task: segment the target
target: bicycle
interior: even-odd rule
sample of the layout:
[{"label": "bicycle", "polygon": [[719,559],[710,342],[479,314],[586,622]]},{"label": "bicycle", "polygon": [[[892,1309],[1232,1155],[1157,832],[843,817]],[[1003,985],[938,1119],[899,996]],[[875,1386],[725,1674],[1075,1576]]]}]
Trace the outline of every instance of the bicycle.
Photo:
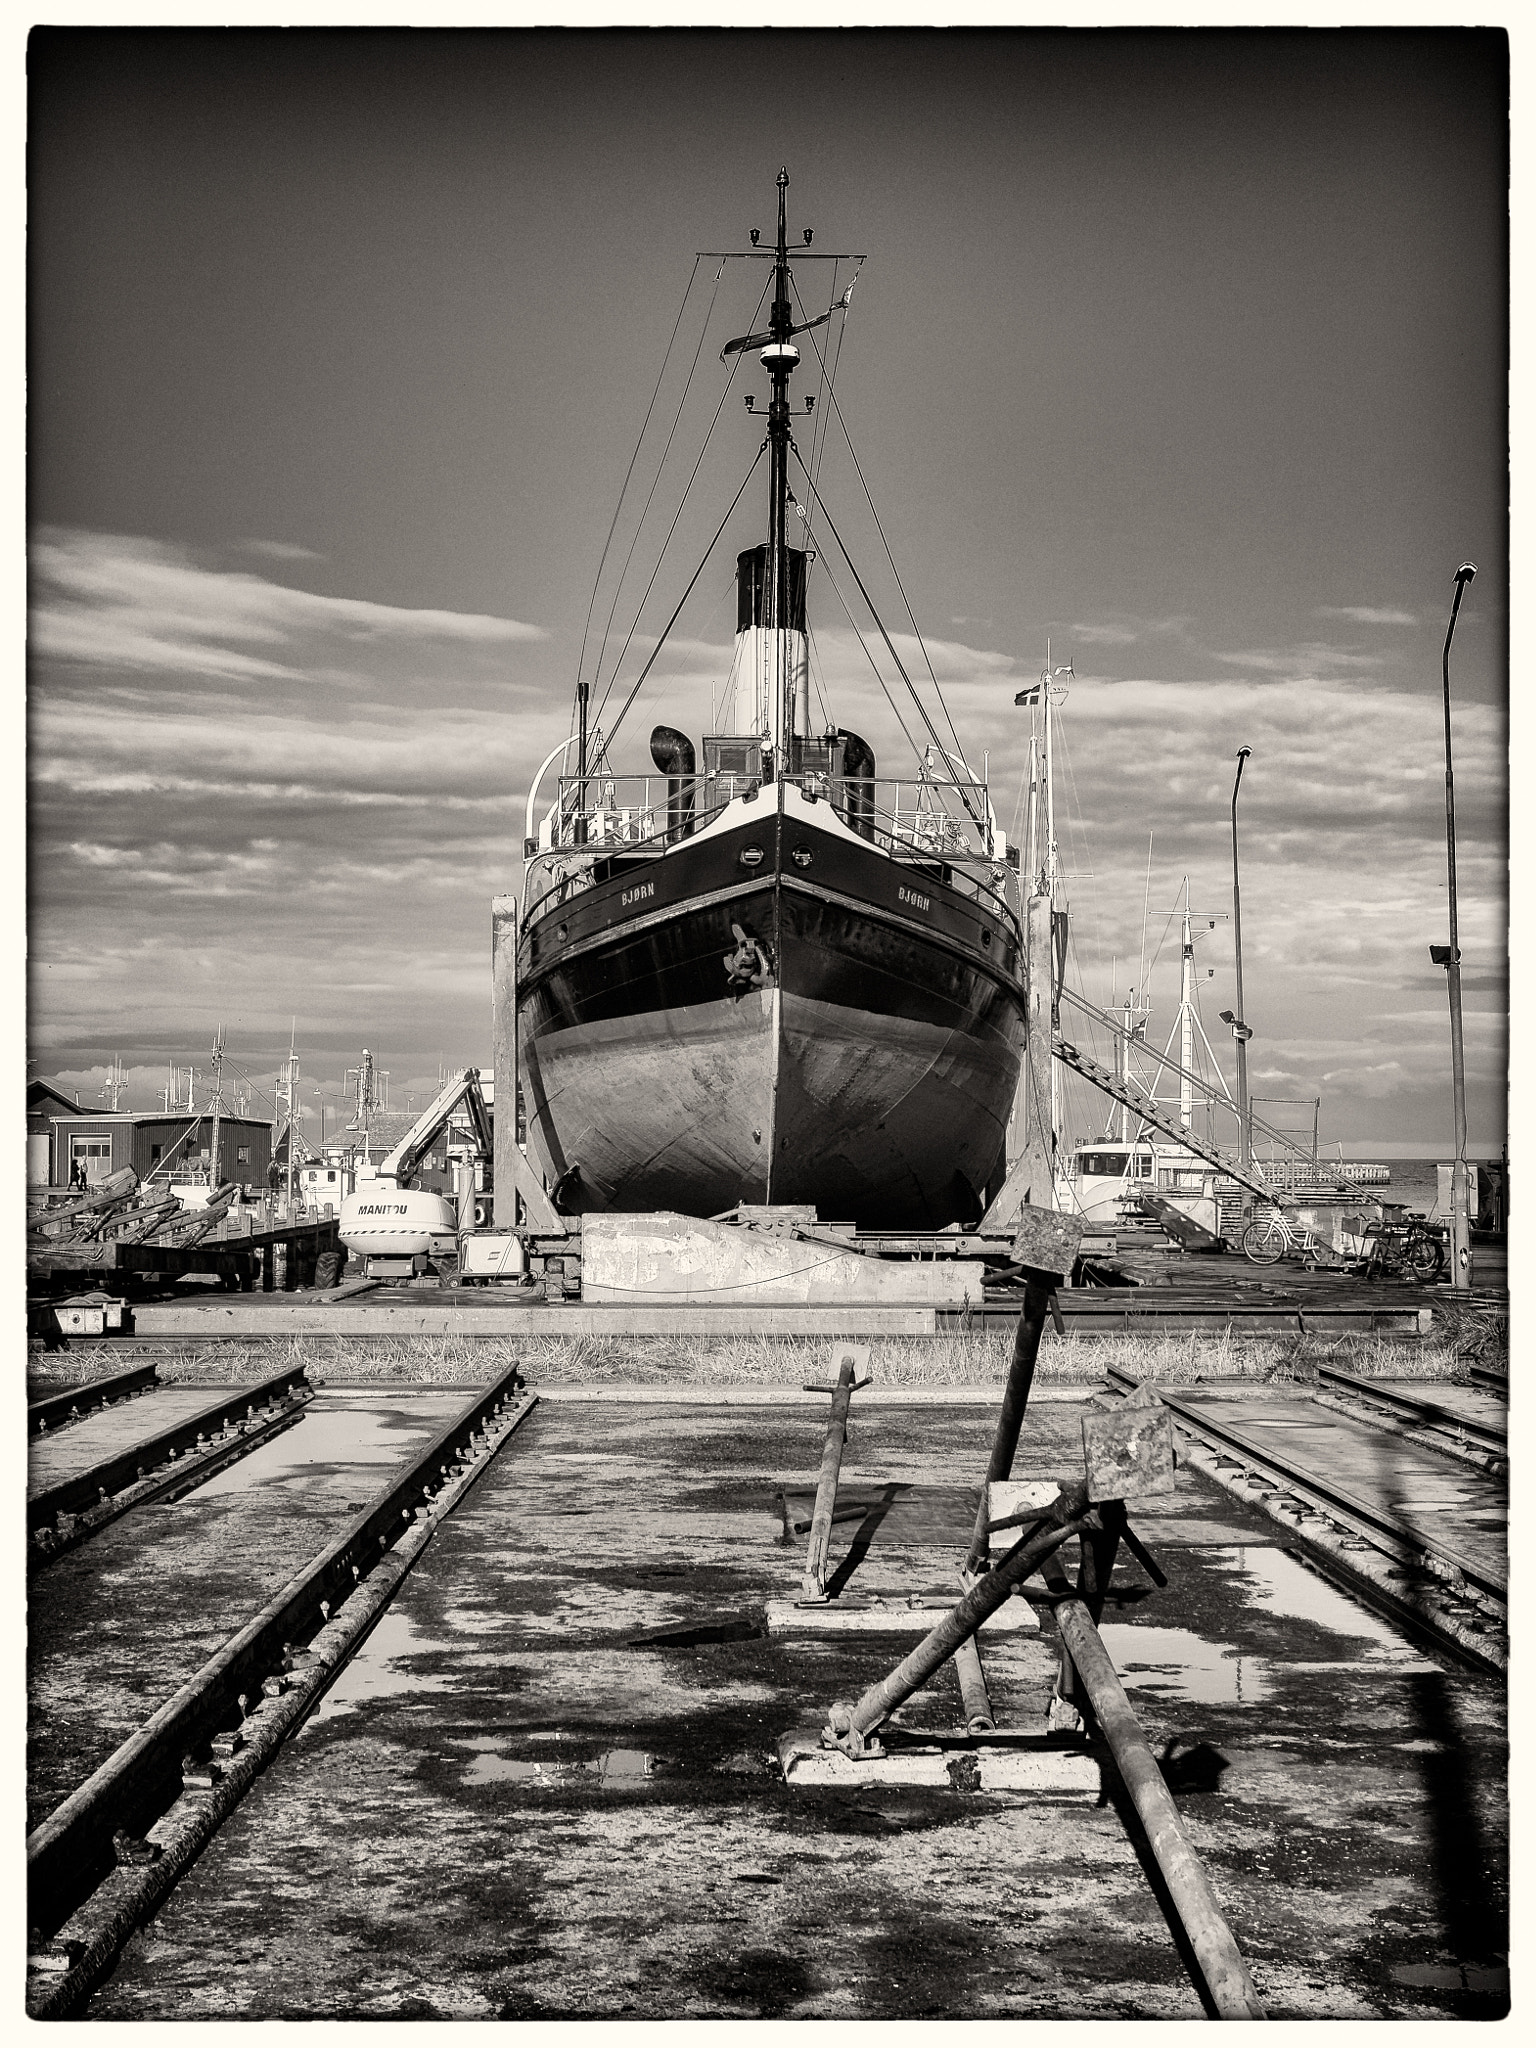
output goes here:
[{"label": "bicycle", "polygon": [[1403,1223],[1372,1225],[1366,1233],[1373,1242],[1363,1268],[1366,1278],[1406,1271],[1414,1278],[1426,1284],[1435,1280],[1444,1268],[1447,1258],[1446,1234],[1443,1227],[1431,1223],[1425,1217],[1411,1216]]},{"label": "bicycle", "polygon": [[1351,1263],[1330,1245],[1319,1240],[1310,1228],[1293,1230],[1282,1215],[1277,1213],[1251,1222],[1242,1233],[1240,1247],[1244,1255],[1253,1263],[1266,1266],[1275,1264],[1288,1255],[1298,1255],[1304,1264],[1344,1268]]}]

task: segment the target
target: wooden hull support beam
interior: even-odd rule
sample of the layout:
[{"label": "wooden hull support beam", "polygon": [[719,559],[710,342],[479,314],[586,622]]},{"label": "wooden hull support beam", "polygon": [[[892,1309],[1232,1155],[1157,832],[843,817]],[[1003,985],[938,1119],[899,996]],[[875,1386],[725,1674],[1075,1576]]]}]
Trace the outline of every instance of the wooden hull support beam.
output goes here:
[{"label": "wooden hull support beam", "polygon": [[869,1375],[856,1377],[868,1360],[868,1347],[848,1345],[840,1348],[836,1382],[830,1388],[807,1385],[806,1392],[831,1392],[832,1404],[824,1445],[802,1583],[803,1603],[825,1604],[828,1554],[843,1452],[848,1434],[847,1418],[853,1392],[869,1383]]},{"label": "wooden hull support beam", "polygon": [[971,1549],[965,1567],[972,1574],[986,1571],[989,1552],[987,1486],[1010,1477],[1033,1380],[1041,1339],[1059,1281],[1071,1275],[1083,1233],[1082,1220],[1034,1205],[1025,1205],[1018,1212],[1012,1254],[1015,1262],[1026,1270],[1026,1294],[1016,1331],[1013,1355],[996,1428]]}]

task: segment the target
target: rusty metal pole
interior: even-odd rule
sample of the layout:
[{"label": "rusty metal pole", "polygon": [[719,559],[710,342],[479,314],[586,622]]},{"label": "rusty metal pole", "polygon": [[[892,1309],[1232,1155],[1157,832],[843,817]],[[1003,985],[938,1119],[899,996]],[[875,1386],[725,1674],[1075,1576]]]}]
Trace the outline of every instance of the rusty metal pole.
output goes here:
[{"label": "rusty metal pole", "polygon": [[832,1396],[831,1410],[824,1445],[802,1584],[805,1597],[818,1600],[825,1597],[826,1566],[842,1457],[847,1437],[847,1418],[854,1385],[856,1359],[846,1351],[842,1356]]},{"label": "rusty metal pole", "polygon": [[[1104,1533],[1084,1536],[1080,1542],[1078,1596],[1095,1627],[1101,1616],[1120,1540],[1120,1526],[1125,1516],[1122,1502],[1117,1513],[1109,1507],[1101,1509],[1101,1521],[1105,1524]],[[1069,1651],[1063,1642],[1053,1710],[1058,1700],[1078,1712],[1076,1673]],[[1048,1725],[1056,1727],[1059,1719],[1052,1713]]]},{"label": "rusty metal pole", "polygon": [[1031,1390],[1041,1340],[1055,1284],[1052,1276],[1031,1271],[1027,1274],[1025,1298],[1016,1330],[1013,1354],[976,1521],[973,1540],[965,1568],[970,1573],[985,1571],[989,1553],[987,1488],[992,1482],[1009,1478]]},{"label": "rusty metal pole", "polygon": [[986,1685],[975,1636],[971,1636],[956,1649],[954,1658],[967,1727],[974,1732],[995,1729],[996,1720]]},{"label": "rusty metal pole", "polygon": [[[1456,585],[1442,659],[1446,771],[1445,782],[1449,924],[1449,943],[1443,963],[1447,966],[1451,1035],[1455,1156],[1452,1171],[1451,1218],[1452,1287],[1460,1291],[1470,1291],[1471,1278],[1464,1056],[1459,947],[1449,665],[1449,654],[1465,587],[1476,575],[1475,565],[1465,562],[1456,573]],[[1441,950],[1432,948],[1432,958]]]},{"label": "rusty metal pole", "polygon": [[1081,1679],[1122,1780],[1132,1800],[1219,2015],[1233,2020],[1266,2018],[1246,1964],[1216,1900],[1200,1858],[1188,1838],[1160,1770],[1132,1710],[1096,1626],[1082,1601],[1073,1597],[1059,1561],[1053,1557],[1043,1563],[1043,1575],[1059,1597],[1054,1610],[1058,1629]]},{"label": "rusty metal pole", "polygon": [[1026,1533],[991,1571],[982,1576],[918,1646],[886,1677],[868,1689],[854,1706],[836,1702],[829,1711],[829,1727],[822,1740],[856,1755],[863,1753],[870,1734],[931,1677],[1008,1597],[1071,1535],[1090,1525],[1085,1488],[1080,1483],[1060,1498],[1063,1509],[1076,1511],[1075,1518],[1036,1534]]}]

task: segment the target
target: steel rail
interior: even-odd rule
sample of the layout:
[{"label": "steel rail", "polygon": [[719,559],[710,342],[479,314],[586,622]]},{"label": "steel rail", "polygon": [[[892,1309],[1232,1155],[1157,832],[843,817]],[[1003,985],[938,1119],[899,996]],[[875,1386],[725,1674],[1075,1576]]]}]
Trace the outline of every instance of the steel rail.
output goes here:
[{"label": "steel rail", "polygon": [[26,1512],[29,1536],[54,1524],[59,1515],[80,1514],[128,1486],[173,1455],[195,1449],[212,1434],[229,1429],[229,1418],[244,1409],[262,1406],[286,1393],[296,1393],[305,1382],[305,1365],[293,1365],[255,1384],[219,1387],[205,1405],[155,1434],[120,1449],[94,1466],[29,1495]]},{"label": "steel rail", "polygon": [[[1465,1581],[1501,1604],[1507,1600],[1507,1582],[1470,1557],[1395,1513],[1372,1503],[1298,1465],[1236,1429],[1190,1409],[1176,1397],[1159,1388],[1160,1397],[1180,1420],[1180,1426],[1213,1448],[1274,1479],[1292,1495],[1315,1506],[1377,1548],[1389,1548],[1405,1563],[1431,1555],[1458,1573]],[[1122,1390],[1134,1389],[1138,1381],[1120,1368],[1109,1367],[1104,1375]]]},{"label": "steel rail", "polygon": [[307,1643],[324,1625],[331,1613],[412,1529],[413,1520],[475,1455],[475,1440],[513,1398],[520,1372],[515,1363],[484,1388],[334,1540],[321,1550],[30,1835],[27,1845],[30,1920],[47,1936],[54,1931],[114,1864],[114,1834],[137,1835],[171,1807],[183,1788],[183,1760],[223,1728],[240,1725],[245,1700],[262,1695],[264,1682],[286,1669],[295,1645]]},{"label": "steel rail", "polygon": [[210,1400],[192,1415],[184,1415],[154,1436],[125,1446],[86,1471],[30,1494],[27,1500],[27,1533],[30,1537],[62,1516],[74,1516],[119,1491],[175,1454],[196,1448],[210,1436],[229,1427],[229,1417],[296,1391],[303,1382],[306,1366],[289,1366],[249,1386],[217,1386]]},{"label": "steel rail", "polygon": [[1494,1390],[1508,1400],[1508,1373],[1473,1363],[1468,1365],[1468,1376],[1476,1384]]},{"label": "steel rail", "polygon": [[100,1408],[154,1388],[157,1369],[154,1361],[125,1369],[121,1372],[81,1384],[28,1403],[28,1435],[40,1435],[84,1417]]},{"label": "steel rail", "polygon": [[1507,1429],[1478,1421],[1433,1402],[1422,1400],[1320,1363],[1316,1368],[1320,1380],[1353,1396],[1378,1403],[1396,1419],[1415,1425],[1460,1435],[1482,1448],[1505,1455],[1508,1449]]}]

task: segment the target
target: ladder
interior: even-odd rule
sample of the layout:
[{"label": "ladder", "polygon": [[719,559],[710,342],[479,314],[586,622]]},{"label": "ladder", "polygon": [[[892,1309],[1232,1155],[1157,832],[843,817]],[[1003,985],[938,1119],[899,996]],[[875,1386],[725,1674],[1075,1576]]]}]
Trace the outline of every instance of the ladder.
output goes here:
[{"label": "ladder", "polygon": [[1053,1053],[1065,1065],[1132,1112],[1141,1121],[1168,1136],[1264,1200],[1282,1207],[1291,1197],[1268,1184],[1257,1173],[1236,1165],[1197,1137],[1188,1128],[1177,1123],[1173,1114],[1134,1092],[1111,1071],[1057,1033],[1053,1041]]}]

